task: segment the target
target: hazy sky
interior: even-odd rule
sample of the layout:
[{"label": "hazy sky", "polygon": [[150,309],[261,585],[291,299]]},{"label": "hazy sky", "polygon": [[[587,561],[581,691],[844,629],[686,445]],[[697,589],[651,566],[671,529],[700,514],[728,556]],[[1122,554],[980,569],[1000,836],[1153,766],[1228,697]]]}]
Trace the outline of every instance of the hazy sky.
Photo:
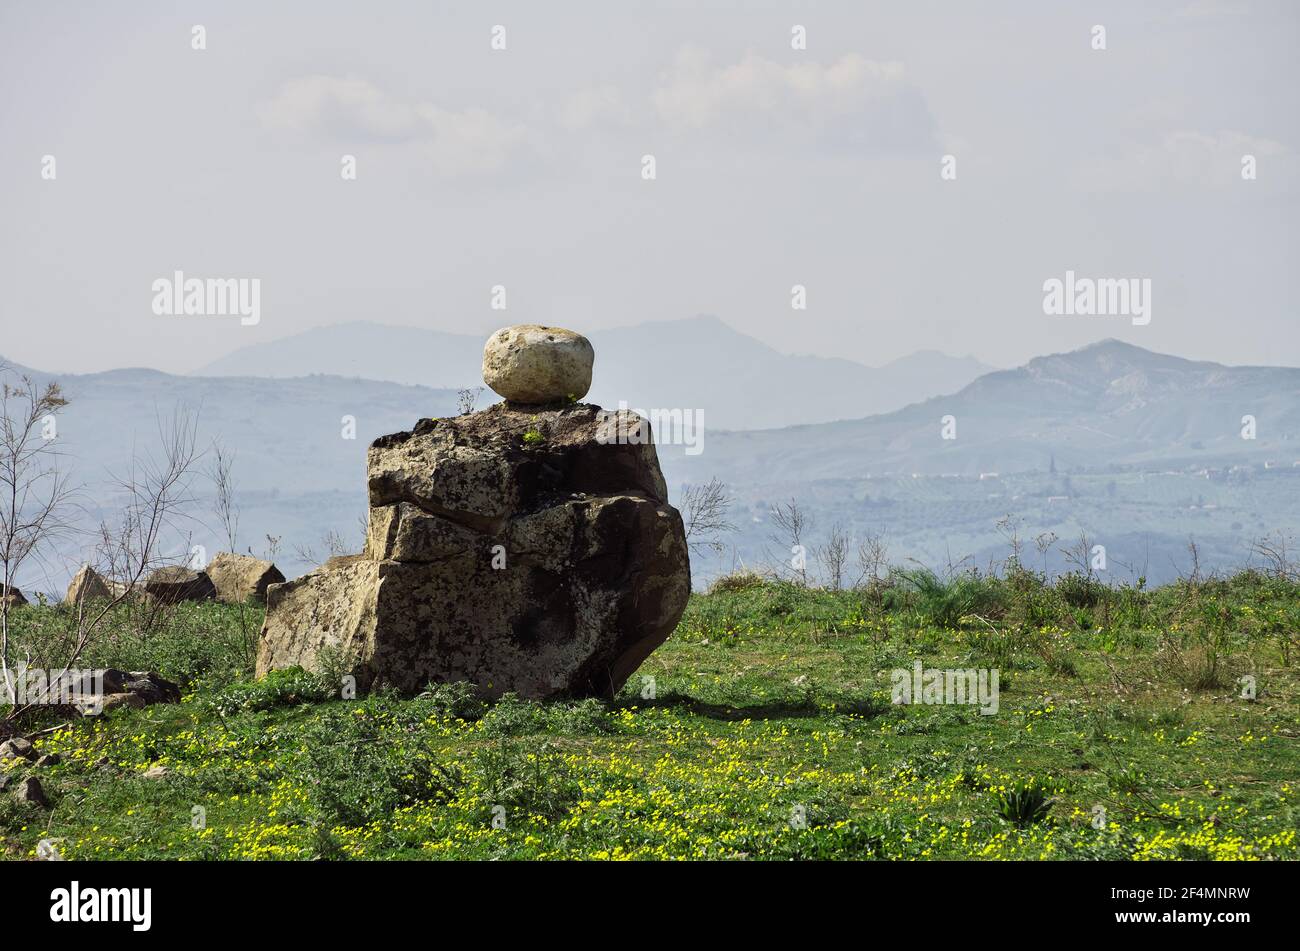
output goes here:
[{"label": "hazy sky", "polygon": [[[483,335],[504,323],[549,322],[583,330],[710,313],[784,351],[844,356],[875,364],[927,347],[1007,366],[1112,335],[1156,350],[1226,362],[1300,364],[1300,326],[1294,286],[1300,226],[1300,4],[1209,0],[1156,3],[441,3],[30,3],[2,0],[0,17],[0,355],[43,369],[77,372],[141,365],[186,372],[242,345],[358,318]],[[236,317],[155,317],[150,284],[179,268],[189,276],[260,278],[261,324],[243,327]],[[1151,279],[1151,322],[1043,315],[1043,282],[1070,269],[1082,276]],[[808,310],[791,310],[791,285],[806,285]],[[491,287],[506,285],[508,311],[491,310]],[[1242,155],[1256,155],[1258,179],[1242,180]],[[357,157],[357,180],[341,178],[342,155]],[[940,179],[942,156],[956,156],[956,180]],[[806,27],[807,50],[790,48],[794,25]],[[657,179],[642,180],[642,155],[655,156]],[[206,27],[206,50],[192,50],[193,25]],[[506,50],[490,48],[495,25],[505,26]],[[1106,27],[1106,50],[1093,50],[1093,26]],[[43,156],[55,156],[56,179],[42,179]]]}]

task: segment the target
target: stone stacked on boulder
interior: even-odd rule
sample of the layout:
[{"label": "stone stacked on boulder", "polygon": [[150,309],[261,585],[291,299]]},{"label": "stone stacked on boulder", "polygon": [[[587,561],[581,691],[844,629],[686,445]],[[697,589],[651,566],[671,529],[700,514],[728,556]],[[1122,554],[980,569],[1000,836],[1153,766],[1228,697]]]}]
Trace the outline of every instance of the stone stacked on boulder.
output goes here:
[{"label": "stone stacked on boulder", "polygon": [[250,556],[222,551],[212,558],[205,570],[215,588],[217,599],[229,603],[240,604],[252,599],[264,603],[266,599],[266,591],[269,584],[282,583],[287,579],[272,562]]},{"label": "stone stacked on boulder", "polygon": [[546,404],[556,402],[577,402],[590,390],[595,351],[584,336],[565,329],[535,325],[517,325],[499,330],[492,335],[485,346],[482,369],[484,381],[490,388],[509,401],[527,404]]},{"label": "stone stacked on boulder", "polygon": [[[363,554],[337,558],[297,580],[268,588],[268,611],[259,647],[257,673],[285,666],[343,669],[363,688],[384,685],[412,694],[432,682],[470,682],[487,698],[513,692],[525,697],[612,695],[676,626],[691,590],[688,555],[681,515],[669,505],[653,442],[613,438],[641,421],[586,405],[527,405],[512,401],[457,418],[420,420],[412,430],[376,439],[368,453],[369,531]],[[502,395],[521,392],[507,374],[488,381]],[[552,381],[534,392],[548,397],[564,372],[529,376]],[[535,369],[549,357],[521,354],[513,365]],[[590,373],[566,388],[586,393]],[[557,339],[579,336],[551,328]]]},{"label": "stone stacked on boulder", "polygon": [[216,597],[216,588],[206,572],[192,569],[182,566],[168,566],[156,570],[147,578],[144,587],[146,593],[161,603],[175,603],[183,601],[194,601],[211,600]]}]

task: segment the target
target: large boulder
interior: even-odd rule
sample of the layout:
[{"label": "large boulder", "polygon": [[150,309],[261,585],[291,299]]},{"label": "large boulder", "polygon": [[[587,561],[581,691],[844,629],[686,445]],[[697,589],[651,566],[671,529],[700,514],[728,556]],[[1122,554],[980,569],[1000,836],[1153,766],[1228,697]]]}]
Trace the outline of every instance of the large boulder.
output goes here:
[{"label": "large boulder", "polygon": [[114,590],[108,581],[93,568],[89,565],[84,565],[73,578],[68,587],[65,597],[67,602],[74,605],[97,600],[111,600],[114,596]]},{"label": "large boulder", "polygon": [[147,578],[144,587],[146,593],[159,602],[168,604],[184,601],[196,601],[211,600],[216,597],[216,588],[206,572],[194,570],[183,566],[168,566],[156,570]]},{"label": "large boulder", "polygon": [[674,629],[691,591],[688,555],[681,516],[670,506],[652,442],[611,439],[609,423],[621,417],[584,404],[545,409],[504,404],[458,418],[420,420],[413,430],[379,438],[368,454],[369,530],[364,554],[339,558],[292,582],[270,586],[257,663],[258,674],[291,665],[352,672],[361,688],[384,685],[412,694],[432,682],[470,681],[488,698],[512,691],[525,697],[612,695]]},{"label": "large boulder", "polygon": [[0,600],[3,600],[8,607],[12,608],[28,604],[27,600],[21,591],[15,587],[8,587],[0,586]]},{"label": "large boulder", "polygon": [[266,591],[270,584],[283,583],[286,579],[273,563],[250,556],[222,551],[212,558],[205,570],[216,590],[216,597],[223,602],[241,604],[251,599],[265,603]]},{"label": "large boulder", "polygon": [[503,328],[492,335],[485,346],[482,368],[485,384],[506,399],[517,403],[538,404],[580,400],[590,389],[595,352],[586,337],[566,329],[526,324]]}]

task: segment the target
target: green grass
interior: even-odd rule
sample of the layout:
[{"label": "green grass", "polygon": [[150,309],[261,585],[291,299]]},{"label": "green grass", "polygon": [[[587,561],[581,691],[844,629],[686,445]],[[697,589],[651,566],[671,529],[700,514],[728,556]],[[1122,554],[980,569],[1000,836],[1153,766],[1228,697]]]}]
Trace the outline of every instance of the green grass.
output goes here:
[{"label": "green grass", "polygon": [[[858,591],[830,592],[750,579],[696,595],[673,637],[655,652],[614,702],[482,702],[463,686],[440,686],[413,700],[379,694],[341,701],[316,676],[285,670],[257,683],[248,679],[247,631],[261,620],[249,609],[203,605],[178,610],[144,640],[125,620],[94,651],[94,663],[156,670],[186,685],[185,701],[80,720],[36,740],[39,751],[60,753],[57,766],[18,768],[40,776],[54,805],[48,813],[0,797],[0,832],[8,858],[29,857],[47,837],[68,858],[788,858],[981,859],[1299,858],[1300,680],[1295,667],[1300,588],[1259,574],[1152,590],[1110,589],[1079,577],[1050,586],[1026,571],[1005,578],[902,575]],[[998,667],[1002,691],[996,716],[962,705],[893,705],[890,672],[919,660],[928,668]],[[16,638],[36,647],[59,634],[60,608],[16,611]],[[1257,699],[1243,699],[1237,679],[1249,673],[1257,681]],[[57,725],[47,711],[21,725],[26,732]]]}]

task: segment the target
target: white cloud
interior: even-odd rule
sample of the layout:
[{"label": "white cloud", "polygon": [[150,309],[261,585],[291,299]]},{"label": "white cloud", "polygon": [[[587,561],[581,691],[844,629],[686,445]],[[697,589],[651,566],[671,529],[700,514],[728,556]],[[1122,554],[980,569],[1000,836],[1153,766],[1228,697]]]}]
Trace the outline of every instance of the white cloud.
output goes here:
[{"label": "white cloud", "polygon": [[528,135],[523,125],[503,120],[480,108],[448,109],[430,102],[408,103],[396,100],[365,79],[316,75],[288,79],[273,98],[257,105],[256,112],[265,129],[339,143],[358,142],[415,145],[426,151],[432,168],[448,175],[497,170],[505,166],[515,152],[525,146]]},{"label": "white cloud", "polygon": [[652,95],[652,101],[661,118],[675,128],[692,130],[715,129],[734,134],[780,135],[780,129],[793,134],[803,133],[845,144],[894,148],[933,142],[933,122],[921,96],[906,78],[903,65],[897,61],[875,62],[852,53],[826,65],[813,61],[782,64],[750,52],[733,65],[714,66],[706,52],[690,47],[683,49]]}]

